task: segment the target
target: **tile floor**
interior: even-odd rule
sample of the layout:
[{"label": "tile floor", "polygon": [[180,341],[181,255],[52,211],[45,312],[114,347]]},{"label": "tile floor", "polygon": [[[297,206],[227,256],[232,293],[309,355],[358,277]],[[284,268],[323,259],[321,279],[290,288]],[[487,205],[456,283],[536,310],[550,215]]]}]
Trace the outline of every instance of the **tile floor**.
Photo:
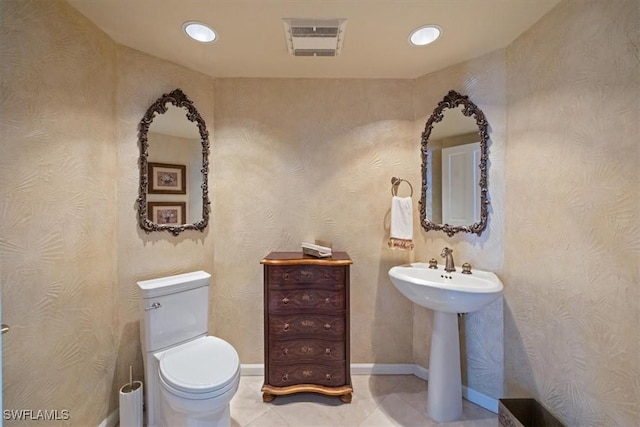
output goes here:
[{"label": "tile floor", "polygon": [[260,376],[242,376],[239,389],[231,403],[232,427],[372,427],[405,426],[427,427],[434,426],[469,427],[493,427],[498,425],[497,416],[490,412],[467,401],[463,400],[463,414],[460,420],[453,422],[440,424],[432,420],[426,412],[427,382],[412,375],[351,375],[354,391],[352,404],[342,404],[338,398],[308,393],[277,397],[272,403],[263,403],[260,389],[264,378]]}]

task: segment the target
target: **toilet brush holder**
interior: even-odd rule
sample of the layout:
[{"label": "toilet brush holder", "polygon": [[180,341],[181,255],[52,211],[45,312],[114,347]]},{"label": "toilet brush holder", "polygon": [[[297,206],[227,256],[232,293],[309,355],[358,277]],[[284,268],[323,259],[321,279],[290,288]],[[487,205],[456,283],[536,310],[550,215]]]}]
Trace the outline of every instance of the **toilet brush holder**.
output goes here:
[{"label": "toilet brush holder", "polygon": [[134,381],[121,386],[119,393],[119,410],[120,418],[119,427],[143,427],[143,385],[141,381]]}]

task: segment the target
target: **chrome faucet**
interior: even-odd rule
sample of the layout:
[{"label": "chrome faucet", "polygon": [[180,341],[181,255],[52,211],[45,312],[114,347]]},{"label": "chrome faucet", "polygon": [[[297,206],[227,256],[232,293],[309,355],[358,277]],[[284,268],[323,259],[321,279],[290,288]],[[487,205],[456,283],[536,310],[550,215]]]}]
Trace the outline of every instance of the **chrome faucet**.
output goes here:
[{"label": "chrome faucet", "polygon": [[445,260],[445,271],[448,272],[455,272],[456,270],[452,253],[454,251],[446,246],[442,251],[441,256],[446,259]]}]

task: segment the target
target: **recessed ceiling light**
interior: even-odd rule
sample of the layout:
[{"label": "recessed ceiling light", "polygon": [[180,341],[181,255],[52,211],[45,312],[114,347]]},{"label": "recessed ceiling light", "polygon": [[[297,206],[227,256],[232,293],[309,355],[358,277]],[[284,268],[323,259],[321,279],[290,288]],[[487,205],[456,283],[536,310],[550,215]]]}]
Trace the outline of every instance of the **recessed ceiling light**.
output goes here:
[{"label": "recessed ceiling light", "polygon": [[188,36],[197,41],[205,43],[209,43],[215,41],[217,37],[216,32],[210,27],[202,23],[194,21],[190,21],[183,24],[183,29]]},{"label": "recessed ceiling light", "polygon": [[410,33],[409,40],[412,45],[419,46],[423,46],[432,43],[437,40],[440,36],[442,32],[441,28],[435,25],[428,25],[417,28]]}]

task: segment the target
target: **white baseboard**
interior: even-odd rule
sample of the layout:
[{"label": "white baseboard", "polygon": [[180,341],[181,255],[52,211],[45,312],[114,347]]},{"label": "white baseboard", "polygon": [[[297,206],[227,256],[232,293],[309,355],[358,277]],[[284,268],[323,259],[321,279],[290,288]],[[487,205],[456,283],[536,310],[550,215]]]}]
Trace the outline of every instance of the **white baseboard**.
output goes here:
[{"label": "white baseboard", "polygon": [[[415,364],[385,364],[363,363],[353,363],[351,366],[351,375],[413,375],[426,381],[428,380],[428,369],[422,366]],[[463,385],[462,388],[462,396],[467,400],[485,409],[497,414],[498,412],[498,400]],[[241,364],[241,376],[264,376],[264,364]],[[98,427],[114,427],[119,420],[119,412],[116,408]]]},{"label": "white baseboard", "polygon": [[[352,375],[408,375],[415,374],[416,366],[418,365],[408,364],[383,364],[361,363],[352,363],[350,371]],[[241,364],[241,376],[264,376],[264,364]]]},{"label": "white baseboard", "polygon": [[473,389],[463,385],[462,388],[462,394],[465,399],[483,408],[496,414],[498,414],[498,399],[493,398],[477,391]]},{"label": "white baseboard", "polygon": [[428,381],[428,369],[420,365],[416,364],[414,364],[413,366],[412,364],[413,370],[413,375],[426,381]]},{"label": "white baseboard", "polygon": [[414,373],[414,364],[383,364],[361,363],[352,363],[350,366],[350,371],[352,375],[410,375]]},{"label": "white baseboard", "polygon": [[241,376],[263,376],[264,374],[264,364],[241,364]]},{"label": "white baseboard", "polygon": [[119,420],[119,409],[116,409],[111,413],[100,423],[98,427],[114,427],[118,424]]},{"label": "white baseboard", "polygon": [[[428,380],[428,369],[418,364],[385,364],[363,363],[351,363],[351,375],[413,375],[426,381]],[[497,414],[498,412],[498,400],[463,385],[462,388],[462,394],[463,398],[485,409]],[[241,364],[241,375],[246,376],[264,376],[264,364]]]}]

